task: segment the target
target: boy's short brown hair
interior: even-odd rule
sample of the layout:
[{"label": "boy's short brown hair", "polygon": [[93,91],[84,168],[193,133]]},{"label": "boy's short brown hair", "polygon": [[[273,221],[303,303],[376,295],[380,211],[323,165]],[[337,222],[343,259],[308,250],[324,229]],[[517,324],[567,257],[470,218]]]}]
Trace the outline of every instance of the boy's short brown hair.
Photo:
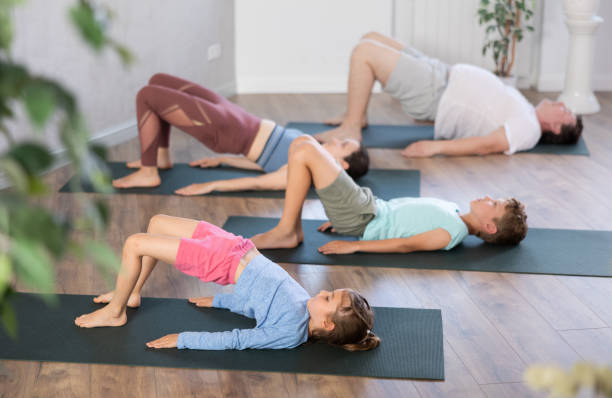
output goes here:
[{"label": "boy's short brown hair", "polygon": [[525,238],[528,229],[526,220],[528,219],[522,203],[514,198],[510,198],[506,202],[504,215],[499,219],[493,219],[497,227],[497,232],[493,234],[488,234],[482,231],[479,235],[480,238],[489,243],[516,245]]}]

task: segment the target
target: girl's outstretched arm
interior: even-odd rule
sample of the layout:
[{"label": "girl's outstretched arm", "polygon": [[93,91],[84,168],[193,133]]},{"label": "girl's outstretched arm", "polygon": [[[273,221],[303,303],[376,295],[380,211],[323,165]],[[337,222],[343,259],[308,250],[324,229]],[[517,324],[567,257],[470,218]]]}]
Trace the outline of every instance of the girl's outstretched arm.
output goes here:
[{"label": "girl's outstretched arm", "polygon": [[291,333],[275,328],[255,328],[251,329],[235,329],[231,331],[219,332],[184,332],[177,334],[170,334],[146,343],[147,347],[156,349],[165,348],[169,348],[209,350],[223,350],[234,349],[239,350],[250,349],[276,349],[293,348],[300,344],[295,342],[295,330]]}]

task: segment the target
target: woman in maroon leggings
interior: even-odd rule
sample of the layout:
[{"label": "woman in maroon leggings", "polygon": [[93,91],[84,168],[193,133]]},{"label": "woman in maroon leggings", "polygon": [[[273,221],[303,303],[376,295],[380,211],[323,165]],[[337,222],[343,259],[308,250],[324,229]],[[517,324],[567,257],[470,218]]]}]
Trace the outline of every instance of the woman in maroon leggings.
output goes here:
[{"label": "woman in maroon leggings", "polygon": [[[158,186],[161,182],[157,168],[169,168],[173,166],[168,151],[170,126],[175,126],[191,135],[215,152],[238,154],[243,156],[204,158],[190,163],[191,166],[214,167],[224,164],[235,167],[262,170],[267,173],[260,176],[195,184],[180,189],[175,192],[184,195],[205,194],[214,191],[232,191],[256,189],[285,189],[289,146],[294,139],[304,134],[300,131],[282,127],[269,120],[263,120],[251,114],[219,95],[194,83],[165,74],[156,74],[150,79],[149,84],[140,90],[136,99],[141,156],[141,160],[127,163],[127,167],[140,169],[125,177],[113,181],[113,186],[120,188]],[[323,146],[342,165],[354,179],[366,173],[370,162],[367,153],[357,140],[332,140]]]}]

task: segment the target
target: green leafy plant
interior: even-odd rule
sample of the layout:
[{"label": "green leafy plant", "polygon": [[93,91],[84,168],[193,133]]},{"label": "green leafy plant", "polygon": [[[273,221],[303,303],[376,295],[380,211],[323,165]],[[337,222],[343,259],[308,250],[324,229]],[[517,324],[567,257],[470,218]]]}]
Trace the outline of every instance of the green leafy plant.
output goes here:
[{"label": "green leafy plant", "polygon": [[[77,178],[73,184],[90,183],[99,192],[111,192],[112,188],[104,162],[105,148],[89,143],[89,133],[74,96],[58,82],[30,72],[26,65],[12,62],[10,48],[13,37],[12,10],[23,0],[0,0],[0,129],[8,145],[6,151],[0,155],[0,169],[12,187],[0,193],[0,317],[7,333],[15,337],[17,333],[16,316],[9,302],[16,280],[40,292],[52,292],[55,286],[54,265],[69,255],[81,260],[90,260],[104,270],[115,269],[120,265],[117,257],[107,245],[99,241],[109,220],[109,210],[103,199],[77,195],[77,208],[64,214],[46,207],[41,203],[51,192],[41,175],[57,160],[49,148],[40,140],[16,142],[5,122],[14,117],[15,106],[21,105],[35,130],[40,134],[43,128],[49,125],[56,129]],[[125,65],[133,61],[130,52],[106,35],[112,15],[109,10],[91,0],[79,0],[69,10],[69,18],[86,44],[98,52],[111,48],[119,55]],[[43,295],[52,304],[54,295]]]},{"label": "green leafy plant", "polygon": [[482,50],[483,57],[491,49],[496,66],[495,73],[500,76],[505,77],[509,76],[515,62],[516,50],[516,44],[522,40],[524,36],[524,28],[528,31],[533,31],[534,27],[526,24],[533,16],[533,0],[528,7],[528,0],[481,0],[478,11],[479,21],[480,25],[486,24],[486,38]]},{"label": "green leafy plant", "polygon": [[536,390],[547,391],[553,397],[574,397],[584,388],[590,389],[596,396],[612,398],[612,368],[604,366],[597,366],[593,364],[581,362],[583,363],[576,363],[570,370],[566,371],[560,367],[543,365],[533,365],[528,368],[524,374],[525,380],[530,387]]}]

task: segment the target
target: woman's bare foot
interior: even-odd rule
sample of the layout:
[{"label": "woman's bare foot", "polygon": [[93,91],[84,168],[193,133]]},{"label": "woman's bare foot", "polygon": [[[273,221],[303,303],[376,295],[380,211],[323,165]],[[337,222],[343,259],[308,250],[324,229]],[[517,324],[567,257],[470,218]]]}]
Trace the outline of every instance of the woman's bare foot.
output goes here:
[{"label": "woman's bare foot", "polygon": [[341,140],[347,138],[352,138],[361,141],[361,127],[358,125],[351,125],[343,124],[336,128],[320,133],[314,135],[314,138],[320,142],[324,143],[330,141],[333,137]]},{"label": "woman's bare foot", "polygon": [[124,325],[127,321],[127,316],[125,311],[123,311],[118,315],[111,310],[108,305],[105,307],[91,313],[82,315],[75,319],[75,324],[80,327],[84,328],[105,327],[116,327]]},{"label": "woman's bare foot", "polygon": [[161,185],[161,181],[156,167],[142,167],[137,171],[124,177],[117,179],[113,180],[112,185],[116,188],[145,187],[155,187]]},{"label": "woman's bare foot", "polygon": [[299,230],[285,231],[277,227],[274,228],[264,233],[256,235],[249,239],[255,244],[257,249],[289,248],[297,247],[303,240],[303,232],[300,225]]},{"label": "woman's bare foot", "polygon": [[[162,151],[161,147],[158,151],[157,160],[157,167],[160,169],[169,169],[173,167],[172,163],[169,156],[168,150]],[[140,159],[129,162],[127,162],[126,165],[129,168],[137,169],[143,167]]]},{"label": "woman's bare foot", "polygon": [[[92,300],[96,303],[101,303],[105,304],[109,303],[112,299],[114,294],[114,290],[105,294],[99,295]],[[132,293],[129,298],[127,303],[127,307],[134,308],[139,307],[141,302],[141,298],[140,294]]]},{"label": "woman's bare foot", "polygon": [[[345,121],[346,115],[347,114],[343,114],[343,115],[331,118],[324,120],[324,124],[334,126],[339,126]],[[363,128],[367,127],[368,123],[367,119],[364,115],[361,120],[361,127]]]}]

